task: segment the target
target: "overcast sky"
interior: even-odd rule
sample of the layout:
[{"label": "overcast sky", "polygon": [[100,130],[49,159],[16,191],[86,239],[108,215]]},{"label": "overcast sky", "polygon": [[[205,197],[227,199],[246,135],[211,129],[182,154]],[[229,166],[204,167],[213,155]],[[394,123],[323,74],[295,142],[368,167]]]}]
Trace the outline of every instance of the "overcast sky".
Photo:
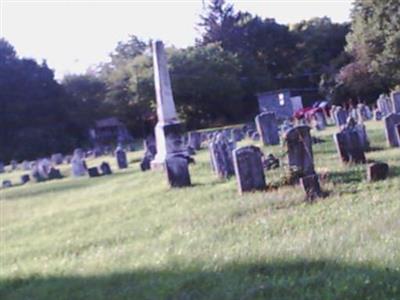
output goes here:
[{"label": "overcast sky", "polygon": [[[49,66],[56,71],[56,77],[61,78],[64,74],[84,72],[90,66],[106,61],[108,55],[115,47],[118,41],[126,40],[129,34],[134,34],[146,40],[159,38],[170,44],[180,47],[192,45],[198,34],[195,28],[203,8],[203,0],[144,0],[140,1],[132,0],[84,0],[0,0],[0,35],[8,40],[16,49],[20,56],[34,58],[40,61],[45,58]],[[314,17],[329,16],[334,22],[341,22],[348,21],[352,0],[250,0],[234,1],[227,1],[233,3],[236,10],[248,11],[263,17],[275,18],[279,23],[289,24]]]}]

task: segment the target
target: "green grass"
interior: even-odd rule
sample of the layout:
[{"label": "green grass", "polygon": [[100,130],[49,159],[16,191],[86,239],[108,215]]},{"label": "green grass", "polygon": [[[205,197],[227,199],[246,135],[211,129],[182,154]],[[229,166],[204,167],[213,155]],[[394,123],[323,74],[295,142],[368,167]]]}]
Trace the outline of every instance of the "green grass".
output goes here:
[{"label": "green grass", "polygon": [[[37,184],[33,183],[0,191],[1,226],[0,273],[0,299],[400,299],[400,149],[387,149],[382,124],[369,122],[367,126],[372,145],[379,150],[367,153],[367,159],[389,162],[391,170],[390,179],[370,184],[365,181],[366,166],[343,166],[338,159],[332,140],[333,127],[315,134],[324,139],[325,143],[314,145],[315,164],[322,177],[322,188],[329,192],[329,196],[312,204],[303,203],[304,193],[300,187],[285,186],[275,191],[253,193],[238,197],[235,179],[220,181],[210,170],[207,150],[201,150],[196,157],[197,164],[190,168],[193,187],[173,190],[169,189],[164,174],[155,172],[139,172],[138,160],[141,152],[129,153],[132,162],[127,170],[117,171],[112,156],[105,159],[111,162],[115,174],[109,177],[76,179],[70,178]],[[284,174],[285,168],[266,172],[266,181],[278,183]],[[278,146],[262,149],[280,156],[285,152]],[[19,178],[22,172],[0,174],[0,180],[7,178]],[[90,161],[89,165],[99,164],[104,158]],[[70,172],[66,166],[62,172]]]}]

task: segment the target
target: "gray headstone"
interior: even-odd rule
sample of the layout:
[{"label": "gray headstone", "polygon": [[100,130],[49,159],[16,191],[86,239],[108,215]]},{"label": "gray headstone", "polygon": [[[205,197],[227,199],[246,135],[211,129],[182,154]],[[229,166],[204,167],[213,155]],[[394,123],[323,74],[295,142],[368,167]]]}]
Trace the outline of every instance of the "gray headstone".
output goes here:
[{"label": "gray headstone", "polygon": [[233,140],[237,142],[242,140],[244,137],[244,135],[241,129],[237,128],[235,128],[232,130],[232,134]]},{"label": "gray headstone", "polygon": [[52,164],[50,160],[46,158],[39,160],[38,164],[37,165],[37,170],[41,177],[41,178],[46,179],[48,179],[50,170],[51,170],[52,166]]},{"label": "gray headstone", "polygon": [[218,134],[216,137],[209,145],[210,154],[212,162],[211,164],[213,167],[216,174],[221,178],[228,178],[234,174],[233,160],[232,153],[233,147],[234,145],[227,140],[222,134]]},{"label": "gray headstone", "polygon": [[399,146],[400,144],[400,123],[396,123],[398,124],[395,124],[395,132]]},{"label": "gray headstone", "polygon": [[63,163],[63,155],[60,153],[56,153],[55,155],[54,153],[51,157],[51,161],[56,165],[59,165]]},{"label": "gray headstone", "polygon": [[14,170],[18,169],[18,162],[15,160],[13,160],[10,162],[11,170]]},{"label": "gray headstone", "polygon": [[391,97],[393,113],[400,113],[400,91],[394,91],[391,93]]},{"label": "gray headstone", "polygon": [[233,155],[234,167],[238,188],[239,193],[247,192],[257,190],[263,190],[266,188],[265,177],[263,169],[262,158],[262,153],[259,147],[253,146],[247,146],[233,150]]},{"label": "gray headstone", "polygon": [[22,185],[23,184],[24,184],[30,181],[30,177],[29,174],[25,174],[20,177]]},{"label": "gray headstone", "polygon": [[326,121],[324,113],[321,111],[317,111],[313,116],[315,124],[315,126],[314,126],[316,130],[324,130],[326,127]]},{"label": "gray headstone", "polygon": [[4,173],[5,169],[5,167],[4,163],[0,161],[0,173]]},{"label": "gray headstone", "polygon": [[387,116],[394,111],[393,110],[392,104],[390,100],[386,95],[382,94],[378,99],[377,101],[377,105],[380,112],[381,112],[383,117]]},{"label": "gray headstone", "polygon": [[94,178],[92,177],[97,177],[101,176],[97,167],[90,167],[89,169],[88,167],[88,171],[87,169],[89,177]]},{"label": "gray headstone", "polygon": [[2,182],[2,186],[3,188],[7,188],[12,187],[12,182],[9,180],[3,180]]},{"label": "gray headstone", "polygon": [[348,129],[345,129],[340,132],[334,135],[334,139],[337,150],[342,162],[349,163],[349,162],[356,163],[365,163],[366,161],[364,152],[363,145],[361,145],[359,137],[356,131]]},{"label": "gray headstone", "polygon": [[275,116],[276,115],[272,112],[265,112],[267,113],[262,113],[256,116],[255,120],[258,132],[264,145],[277,145],[280,143],[279,138],[279,134],[277,122]]},{"label": "gray headstone", "polygon": [[193,131],[191,133],[190,131],[188,135],[189,137],[189,146],[193,148],[195,150],[200,150],[201,146],[201,134],[199,132]]},{"label": "gray headstone", "polygon": [[380,110],[379,109],[375,109],[373,113],[373,117],[375,121],[381,121],[382,119],[382,114]]},{"label": "gray headstone", "polygon": [[288,158],[289,167],[299,173],[300,177],[310,175],[315,173],[314,166],[312,146],[312,141],[310,133],[310,127],[306,126],[298,126],[288,130],[285,134],[285,141],[287,146]]},{"label": "gray headstone", "polygon": [[72,172],[73,177],[78,177],[85,176],[87,173],[86,163],[84,159],[84,154],[82,150],[80,149],[76,149],[74,152],[74,154],[71,160]]},{"label": "gray headstone", "polygon": [[400,142],[397,137],[395,126],[398,123],[400,123],[400,113],[398,114],[390,114],[386,117],[384,119],[385,129],[385,133],[388,144],[391,147],[400,147]]},{"label": "gray headstone", "polygon": [[305,176],[300,179],[300,182],[306,194],[306,201],[312,201],[316,199],[317,198],[322,196],[318,175],[314,174],[306,176]]},{"label": "gray headstone", "polygon": [[115,155],[117,160],[117,164],[119,169],[124,169],[128,167],[127,156],[125,151],[120,147],[118,147],[115,152]]},{"label": "gray headstone", "polygon": [[347,123],[346,122],[348,115],[346,111],[341,107],[337,107],[339,108],[336,108],[334,117],[336,125],[339,127],[343,126]]},{"label": "gray headstone", "polygon": [[168,158],[166,161],[166,168],[168,181],[170,186],[173,187],[183,187],[190,186],[191,184],[190,176],[188,166],[188,162],[187,158],[180,156],[175,156]]},{"label": "gray headstone", "polygon": [[374,181],[383,180],[387,178],[389,173],[389,165],[385,163],[381,162],[374,162],[376,163],[369,164],[367,170],[367,180],[370,182]]}]

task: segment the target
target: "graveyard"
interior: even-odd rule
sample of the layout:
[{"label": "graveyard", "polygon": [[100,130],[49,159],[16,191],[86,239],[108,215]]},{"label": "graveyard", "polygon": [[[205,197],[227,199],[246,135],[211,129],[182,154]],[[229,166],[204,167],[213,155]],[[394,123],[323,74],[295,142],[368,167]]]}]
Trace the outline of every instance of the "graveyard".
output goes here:
[{"label": "graveyard", "polygon": [[[195,155],[196,164],[189,166],[192,186],[171,190],[163,172],[141,172],[139,166],[143,149],[128,153],[129,168],[118,170],[115,158],[110,155],[86,160],[89,167],[108,161],[113,171],[112,176],[93,178],[66,178],[40,183],[30,182],[24,185],[2,190],[0,203],[2,216],[1,229],[2,248],[1,255],[0,295],[2,299],[133,299],[261,299],[267,297],[271,299],[293,298],[298,299],[333,298],[350,299],[354,298],[393,299],[399,297],[400,269],[400,239],[398,234],[400,202],[400,158],[397,148],[389,148],[384,136],[382,122],[368,121],[366,125],[372,149],[366,153],[367,160],[386,161],[390,166],[389,177],[384,181],[366,182],[366,164],[352,165],[341,164],[331,135],[337,131],[334,126],[311,133],[325,142],[313,145],[315,168],[320,177],[321,188],[329,194],[311,203],[304,202],[304,190],[298,185],[290,186],[282,183],[282,176],[286,173],[284,166],[264,172],[268,190],[238,195],[235,177],[225,180],[213,174],[209,161],[209,154],[205,146]],[[286,150],[280,145],[266,146],[247,138],[239,142],[239,146],[254,145],[281,158]],[[0,179],[18,177],[24,172],[18,171],[0,174]],[[61,174],[68,175],[71,171],[70,164],[60,166]]]}]

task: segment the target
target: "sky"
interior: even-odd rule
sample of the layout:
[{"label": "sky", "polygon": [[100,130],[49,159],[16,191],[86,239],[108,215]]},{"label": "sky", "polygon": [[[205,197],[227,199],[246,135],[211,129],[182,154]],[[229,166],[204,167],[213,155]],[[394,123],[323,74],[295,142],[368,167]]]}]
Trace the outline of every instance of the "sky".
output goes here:
[{"label": "sky", "polygon": [[[69,0],[0,0],[0,36],[5,38],[14,46],[19,56],[33,58],[40,62],[45,59],[49,67],[55,71],[56,78],[60,79],[67,74],[83,73],[90,67],[108,60],[108,56],[113,50],[119,41],[127,40],[129,34],[134,34],[145,40],[152,39],[162,39],[166,44],[182,47],[193,45],[195,40],[199,35],[196,25],[203,10],[203,3],[207,4],[208,0]],[[352,0],[227,0],[238,10],[246,11],[262,17],[274,18],[279,23],[288,24],[315,17],[329,16],[335,22],[349,21]]]}]

